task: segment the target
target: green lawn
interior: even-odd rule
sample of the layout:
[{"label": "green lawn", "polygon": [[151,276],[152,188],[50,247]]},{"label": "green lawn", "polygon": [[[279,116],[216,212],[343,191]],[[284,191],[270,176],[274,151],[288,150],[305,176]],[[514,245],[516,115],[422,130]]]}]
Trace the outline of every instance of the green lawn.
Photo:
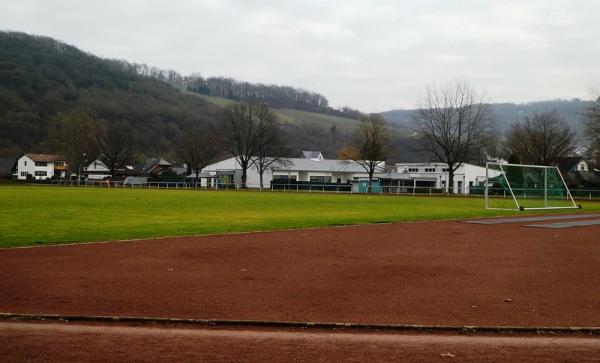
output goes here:
[{"label": "green lawn", "polygon": [[[381,222],[459,218],[508,214],[514,212],[492,212],[483,210],[483,200],[479,198],[343,195],[312,193],[221,191],[106,189],[29,186],[0,186],[0,246],[4,247],[89,241],[201,234],[241,231],[252,231]],[[600,203],[584,203],[585,211],[600,210]]]}]

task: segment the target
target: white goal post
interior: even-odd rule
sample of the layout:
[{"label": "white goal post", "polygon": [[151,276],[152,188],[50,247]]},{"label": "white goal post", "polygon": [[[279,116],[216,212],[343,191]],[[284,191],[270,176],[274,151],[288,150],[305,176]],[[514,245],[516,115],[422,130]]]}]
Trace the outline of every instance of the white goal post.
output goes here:
[{"label": "white goal post", "polygon": [[486,162],[486,177],[484,195],[486,209],[497,210],[521,210],[577,209],[581,207],[576,204],[559,169],[555,166],[527,165]]}]

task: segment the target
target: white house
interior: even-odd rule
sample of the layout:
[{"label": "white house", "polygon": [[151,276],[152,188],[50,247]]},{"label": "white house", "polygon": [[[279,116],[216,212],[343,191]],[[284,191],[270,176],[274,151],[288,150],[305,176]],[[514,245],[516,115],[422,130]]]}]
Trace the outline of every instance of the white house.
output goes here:
[{"label": "white house", "polygon": [[[110,169],[106,166],[104,162],[99,159],[96,159],[87,166],[83,168],[82,175],[86,176],[88,180],[103,180],[111,178]],[[133,166],[125,166],[125,168],[118,169],[116,175],[125,177],[129,175],[133,175],[134,171]]]},{"label": "white house", "polygon": [[453,193],[461,194],[464,193],[469,193],[469,187],[484,186],[486,179],[486,168],[468,163],[462,163],[454,174],[454,185],[448,185],[448,165],[445,163],[433,162],[435,163],[396,163],[396,167],[397,173],[403,174],[412,179],[434,180],[435,188],[445,189],[452,188]]},{"label": "white house", "polygon": [[[368,175],[363,167],[355,161],[345,160],[325,159],[321,152],[303,151],[301,158],[287,158],[283,161],[273,166],[263,174],[263,187],[269,188],[272,182],[277,183],[311,182],[315,184],[322,183],[334,183],[343,184],[363,178],[368,178]],[[241,184],[242,169],[234,157],[206,166],[201,173],[200,178],[202,187],[213,187],[217,181],[221,185],[234,185],[238,188]],[[260,177],[256,166],[250,166],[247,172],[247,187],[257,189],[260,185]],[[381,162],[379,169],[383,172],[384,162]]]},{"label": "white house", "polygon": [[558,164],[558,166],[562,174],[565,174],[577,172],[589,172],[589,166],[583,157],[576,156],[574,157],[568,157],[561,160]]},{"label": "white house", "polygon": [[83,168],[82,174],[87,176],[87,180],[103,180],[110,177],[110,171],[108,167],[100,159],[96,159],[87,166]]},{"label": "white house", "polygon": [[26,180],[28,177],[37,180],[43,180],[55,177],[64,178],[66,175],[67,165],[64,159],[58,155],[44,154],[25,154],[19,158],[17,162],[17,178],[20,180]]}]

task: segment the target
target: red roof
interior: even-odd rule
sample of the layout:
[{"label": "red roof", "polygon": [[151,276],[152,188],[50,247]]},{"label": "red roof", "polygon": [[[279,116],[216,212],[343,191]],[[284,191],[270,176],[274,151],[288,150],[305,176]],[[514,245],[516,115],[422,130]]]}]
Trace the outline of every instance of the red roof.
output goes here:
[{"label": "red roof", "polygon": [[46,162],[65,161],[63,160],[65,159],[58,155],[48,154],[25,154],[25,157],[26,156],[35,162]]}]

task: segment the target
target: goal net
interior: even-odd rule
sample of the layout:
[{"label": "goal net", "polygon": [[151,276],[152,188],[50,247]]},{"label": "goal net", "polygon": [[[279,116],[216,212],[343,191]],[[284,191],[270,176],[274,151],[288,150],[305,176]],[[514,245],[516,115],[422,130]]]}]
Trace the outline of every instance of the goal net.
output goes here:
[{"label": "goal net", "polygon": [[492,162],[487,162],[486,167],[485,200],[486,209],[516,210],[571,209],[580,208],[575,202],[558,168],[554,166],[522,165],[518,164],[504,164]]}]

